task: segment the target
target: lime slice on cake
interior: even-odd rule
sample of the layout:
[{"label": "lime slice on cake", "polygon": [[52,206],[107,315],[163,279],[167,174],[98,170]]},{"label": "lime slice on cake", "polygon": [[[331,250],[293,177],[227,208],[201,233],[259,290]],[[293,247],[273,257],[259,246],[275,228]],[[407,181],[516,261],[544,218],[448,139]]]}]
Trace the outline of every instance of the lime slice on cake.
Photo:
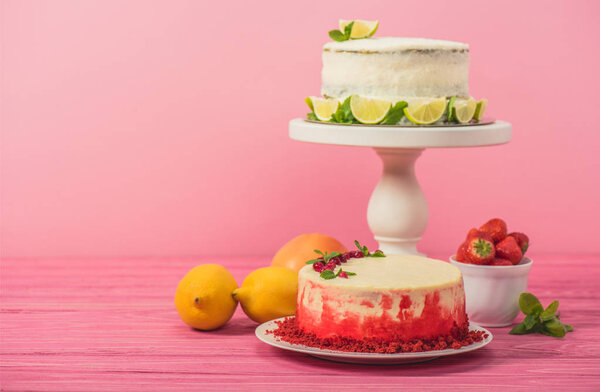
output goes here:
[{"label": "lime slice on cake", "polygon": [[404,108],[404,113],[411,122],[420,125],[430,125],[440,120],[445,112],[446,106],[446,98],[444,97],[430,100],[414,100],[410,102],[406,108]]},{"label": "lime slice on cake", "polygon": [[352,114],[360,123],[367,124],[377,124],[383,120],[389,111],[392,104],[390,101],[368,98],[364,98],[357,95],[353,95],[350,100],[350,107]]},{"label": "lime slice on cake", "polygon": [[469,99],[467,100],[459,100],[455,101],[454,106],[454,117],[459,123],[464,124],[469,123],[473,117],[475,113],[477,105],[476,101],[473,99]]},{"label": "lime slice on cake", "polygon": [[352,20],[339,20],[339,27],[340,31],[344,32],[346,26],[352,22],[354,22],[351,33],[350,38],[353,39],[367,38],[370,37],[377,31],[379,23],[378,21]]},{"label": "lime slice on cake", "polygon": [[488,100],[484,98],[478,102],[477,103],[476,109],[473,118],[477,121],[481,120],[485,112],[487,105]]},{"label": "lime slice on cake", "polygon": [[306,102],[313,111],[316,117],[321,121],[328,121],[332,118],[332,114],[336,112],[340,104],[340,102],[336,99],[329,99],[311,96],[306,98]]}]

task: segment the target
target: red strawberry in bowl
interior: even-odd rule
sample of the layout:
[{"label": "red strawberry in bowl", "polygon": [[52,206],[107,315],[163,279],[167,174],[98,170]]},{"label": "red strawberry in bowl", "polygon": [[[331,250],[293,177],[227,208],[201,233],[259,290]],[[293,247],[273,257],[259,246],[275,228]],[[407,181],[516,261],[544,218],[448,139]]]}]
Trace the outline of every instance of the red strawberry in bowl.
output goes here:
[{"label": "red strawberry in bowl", "polygon": [[502,219],[496,218],[491,219],[480,227],[479,230],[489,235],[494,243],[495,245],[506,238],[507,234],[507,225]]},{"label": "red strawberry in bowl", "polygon": [[512,266],[513,264],[510,260],[502,258],[496,257],[488,264],[491,266]]},{"label": "red strawberry in bowl", "polygon": [[529,246],[529,240],[528,236],[523,233],[517,232],[513,232],[508,234],[509,237],[514,237],[524,256]]},{"label": "red strawberry in bowl", "polygon": [[491,237],[485,233],[481,232],[471,236],[471,238],[466,241],[465,258],[467,261],[473,264],[484,265],[489,263],[495,257],[495,248]]},{"label": "red strawberry in bowl", "polygon": [[507,237],[496,245],[496,255],[501,258],[510,260],[512,263],[514,265],[518,264],[521,260],[523,256],[523,253],[515,238],[511,236]]},{"label": "red strawberry in bowl", "polygon": [[466,258],[467,241],[466,241],[461,244],[456,253],[456,260],[462,262],[467,263],[469,262]]}]

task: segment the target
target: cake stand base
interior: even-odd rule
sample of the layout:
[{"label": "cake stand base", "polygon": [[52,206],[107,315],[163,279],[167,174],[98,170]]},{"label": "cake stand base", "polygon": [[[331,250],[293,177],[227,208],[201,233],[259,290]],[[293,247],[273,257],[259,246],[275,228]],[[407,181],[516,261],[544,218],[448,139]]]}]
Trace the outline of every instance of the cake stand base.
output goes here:
[{"label": "cake stand base", "polygon": [[429,215],[425,196],[416,178],[414,167],[416,161],[425,148],[475,147],[507,143],[511,138],[511,124],[500,121],[485,125],[470,125],[462,127],[419,127],[405,128],[380,126],[344,125],[308,122],[302,119],[295,119],[290,122],[289,132],[292,139],[305,142],[340,145],[372,147],[384,163],[381,177],[372,194],[367,209],[367,222],[381,250],[390,254],[418,254],[417,245],[426,229]]}]

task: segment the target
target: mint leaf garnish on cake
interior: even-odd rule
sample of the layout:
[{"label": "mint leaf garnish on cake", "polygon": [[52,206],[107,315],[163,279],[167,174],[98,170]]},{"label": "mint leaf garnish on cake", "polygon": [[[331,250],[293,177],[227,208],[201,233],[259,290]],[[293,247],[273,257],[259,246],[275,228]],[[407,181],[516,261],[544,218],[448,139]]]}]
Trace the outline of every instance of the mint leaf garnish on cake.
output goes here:
[{"label": "mint leaf garnish on cake", "polygon": [[345,271],[340,267],[336,274],[334,271],[339,266],[353,258],[376,257],[385,257],[385,254],[379,250],[371,253],[366,246],[362,246],[358,241],[355,241],[358,250],[350,251],[344,253],[334,252],[328,253],[315,249],[314,252],[320,257],[306,261],[306,264],[311,265],[315,272],[319,273],[323,279],[332,279],[337,277],[346,278],[357,275],[355,272]]},{"label": "mint leaf garnish on cake", "polygon": [[359,251],[363,253],[363,257],[385,257],[385,254],[380,250],[376,250],[375,252],[371,253],[369,251],[367,247],[362,245],[356,240],[354,242]]},{"label": "mint leaf garnish on cake", "polygon": [[565,324],[560,321],[560,315],[558,312],[559,300],[554,301],[544,309],[542,305],[536,296],[530,293],[522,293],[519,298],[519,306],[522,312],[526,315],[525,319],[514,327],[509,333],[517,335],[533,333],[541,333],[550,336],[563,338],[567,332],[573,331],[573,327],[569,325]]},{"label": "mint leaf garnish on cake", "polygon": [[346,25],[340,30],[333,30],[329,31],[329,36],[334,40],[340,42],[348,40],[351,38],[352,29],[354,24],[354,22],[350,22],[350,23]]},{"label": "mint leaf garnish on cake", "polygon": [[351,97],[347,97],[344,101],[338,108],[336,112],[332,114],[331,122],[348,124],[359,123],[354,117],[351,110],[350,103]]},{"label": "mint leaf garnish on cake", "polygon": [[454,103],[457,97],[453,96],[449,98],[446,111],[447,117],[447,122],[449,123],[453,121],[453,117]]},{"label": "mint leaf garnish on cake", "polygon": [[386,116],[381,123],[385,125],[394,125],[398,124],[404,115],[403,109],[409,105],[406,101],[399,101],[392,106]]},{"label": "mint leaf garnish on cake", "polygon": [[321,272],[320,277],[324,279],[328,280],[336,278],[336,276],[334,272],[330,270],[325,270]]}]

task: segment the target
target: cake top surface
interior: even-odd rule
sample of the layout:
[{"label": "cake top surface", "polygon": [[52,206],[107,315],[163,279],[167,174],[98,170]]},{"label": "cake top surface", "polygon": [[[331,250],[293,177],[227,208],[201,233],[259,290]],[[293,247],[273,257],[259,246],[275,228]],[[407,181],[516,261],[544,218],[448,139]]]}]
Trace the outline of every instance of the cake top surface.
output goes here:
[{"label": "cake top surface", "polygon": [[324,285],[346,287],[382,289],[408,289],[441,287],[456,283],[462,279],[461,270],[446,262],[415,255],[389,255],[385,257],[374,257],[351,259],[341,265],[342,270],[356,273],[355,277],[351,275],[348,279],[338,278],[328,280],[321,278],[311,265],[303,267],[300,271],[300,275]]},{"label": "cake top surface", "polygon": [[465,43],[422,38],[394,37],[377,37],[375,38],[361,39],[338,42],[334,41],[325,43],[323,50],[336,51],[359,51],[394,52],[406,50],[469,50],[469,45]]}]

